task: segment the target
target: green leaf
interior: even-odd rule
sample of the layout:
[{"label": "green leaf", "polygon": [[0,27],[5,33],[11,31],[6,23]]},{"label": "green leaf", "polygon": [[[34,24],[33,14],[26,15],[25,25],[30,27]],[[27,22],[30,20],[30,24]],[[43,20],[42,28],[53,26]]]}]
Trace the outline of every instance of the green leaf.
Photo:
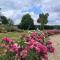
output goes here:
[{"label": "green leaf", "polygon": [[34,50],[32,49],[31,49],[26,60],[33,60],[33,59],[38,57],[38,56]]},{"label": "green leaf", "polygon": [[25,41],[23,39],[19,41],[20,46],[24,48],[26,45]]},{"label": "green leaf", "polygon": [[0,56],[0,60],[12,60],[14,56],[15,58],[16,54],[17,53],[11,52],[6,52],[6,54]]}]

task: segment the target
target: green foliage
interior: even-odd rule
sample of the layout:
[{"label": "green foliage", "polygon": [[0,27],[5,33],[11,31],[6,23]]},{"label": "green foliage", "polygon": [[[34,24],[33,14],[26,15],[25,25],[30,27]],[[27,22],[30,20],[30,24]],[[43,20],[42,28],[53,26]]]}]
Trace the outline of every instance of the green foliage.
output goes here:
[{"label": "green foliage", "polygon": [[14,29],[13,23],[14,24],[12,20],[10,19],[8,19],[8,24],[5,24],[4,27],[7,32],[12,32],[10,31]]},{"label": "green foliage", "polygon": [[33,27],[34,25],[34,24],[33,20],[29,14],[27,14],[23,16],[21,22],[20,26],[21,26],[22,29],[29,29]]},{"label": "green foliage", "polygon": [[38,56],[36,52],[35,52],[32,48],[29,52],[28,56],[26,60],[33,60],[37,59]]},{"label": "green foliage", "polygon": [[48,22],[48,15],[49,17],[48,13],[44,14],[42,14],[44,13],[40,14],[38,19],[37,22],[40,23],[41,23],[41,29],[44,29],[44,24],[47,24]]},{"label": "green foliage", "polygon": [[11,31],[11,26],[9,25],[5,25],[5,29],[7,32]]},{"label": "green foliage", "polygon": [[14,24],[12,20],[10,19],[11,18],[7,19],[8,18],[2,15],[0,17],[0,22],[1,20],[2,24],[7,25],[5,24],[13,25]]},{"label": "green foliage", "polygon": [[6,32],[5,25],[1,24],[0,27],[0,33],[2,33]]},{"label": "green foliage", "polygon": [[9,18],[9,19],[6,17],[2,15],[0,17],[0,23],[1,21],[0,25],[4,25],[2,27],[7,31],[11,31],[13,25],[14,25],[13,21]]},{"label": "green foliage", "polygon": [[14,24],[13,19],[12,21],[9,17],[8,21],[8,25],[11,26],[15,25]]},{"label": "green foliage", "polygon": [[0,57],[1,60],[14,60],[14,57],[17,55],[13,52],[5,52],[7,53],[1,56]]},{"label": "green foliage", "polygon": [[23,49],[26,45],[26,44],[24,40],[22,38],[19,42],[20,45]]},{"label": "green foliage", "polygon": [[8,24],[8,19],[4,16],[0,16],[1,20],[0,20],[2,23],[3,24]]}]

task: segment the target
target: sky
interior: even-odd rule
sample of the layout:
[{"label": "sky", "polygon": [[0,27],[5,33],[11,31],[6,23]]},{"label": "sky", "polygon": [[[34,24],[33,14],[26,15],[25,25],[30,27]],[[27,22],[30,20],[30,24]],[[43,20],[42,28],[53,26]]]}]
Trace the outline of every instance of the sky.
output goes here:
[{"label": "sky", "polygon": [[2,14],[6,16],[7,18],[11,18],[13,20],[15,24],[19,24],[22,18],[22,16],[28,13],[29,13],[34,20],[34,24],[38,24],[37,21],[38,18],[40,13],[49,13],[48,22],[49,25],[60,25],[60,0],[0,0],[0,6]]}]

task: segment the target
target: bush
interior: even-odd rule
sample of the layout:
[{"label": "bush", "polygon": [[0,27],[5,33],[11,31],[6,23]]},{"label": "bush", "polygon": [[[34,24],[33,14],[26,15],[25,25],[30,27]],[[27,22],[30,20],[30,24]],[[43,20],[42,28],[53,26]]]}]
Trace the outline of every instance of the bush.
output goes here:
[{"label": "bush", "polygon": [[[10,57],[9,59],[7,56],[7,60],[12,60],[12,59],[15,60],[15,56],[17,59],[24,60],[40,60],[44,58],[46,60],[48,60],[48,53],[46,52],[54,53],[54,46],[53,48],[52,43],[49,39],[45,39],[48,37],[42,32],[42,33],[34,31],[35,32],[33,32],[27,36],[26,35],[21,37],[19,41],[16,43],[13,42],[13,40],[7,37],[4,37],[3,36],[2,41],[5,43],[1,45],[1,47],[6,48],[7,51],[6,52],[7,54],[6,55]],[[39,34],[38,35],[38,33],[39,33]],[[12,54],[12,55],[11,56],[11,54]],[[4,58],[5,58],[5,57],[4,56]],[[14,59],[13,58],[14,56]]]},{"label": "bush", "polygon": [[0,25],[0,33],[6,33],[7,32],[4,25]]},{"label": "bush", "polygon": [[5,28],[7,32],[10,32],[19,31],[19,30],[16,26],[12,26],[6,25]]}]

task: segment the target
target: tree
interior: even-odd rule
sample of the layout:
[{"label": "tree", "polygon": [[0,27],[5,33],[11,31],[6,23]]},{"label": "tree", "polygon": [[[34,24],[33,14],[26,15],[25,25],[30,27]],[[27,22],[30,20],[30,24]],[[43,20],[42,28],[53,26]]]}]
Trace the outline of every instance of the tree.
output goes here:
[{"label": "tree", "polygon": [[6,18],[3,14],[2,16],[1,10],[2,10],[0,7],[0,23],[3,24],[8,24],[8,21],[7,16]]},{"label": "tree", "polygon": [[13,19],[12,21],[9,17],[8,22],[9,23],[5,25],[6,30],[9,31],[13,30],[14,28],[13,24],[14,25]]},{"label": "tree", "polygon": [[8,21],[8,25],[13,26],[11,25],[15,25],[14,24],[13,20],[9,18]]},{"label": "tree", "polygon": [[0,20],[2,23],[3,24],[8,24],[8,19],[4,16],[0,16]]},{"label": "tree", "polygon": [[38,19],[37,22],[40,23],[41,23],[41,28],[44,29],[44,25],[48,23],[48,18],[49,14],[48,13],[44,14],[42,14],[44,13],[40,14]]},{"label": "tree", "polygon": [[34,25],[34,24],[33,20],[29,14],[27,14],[23,16],[21,21],[20,25],[22,29],[31,29]]}]

